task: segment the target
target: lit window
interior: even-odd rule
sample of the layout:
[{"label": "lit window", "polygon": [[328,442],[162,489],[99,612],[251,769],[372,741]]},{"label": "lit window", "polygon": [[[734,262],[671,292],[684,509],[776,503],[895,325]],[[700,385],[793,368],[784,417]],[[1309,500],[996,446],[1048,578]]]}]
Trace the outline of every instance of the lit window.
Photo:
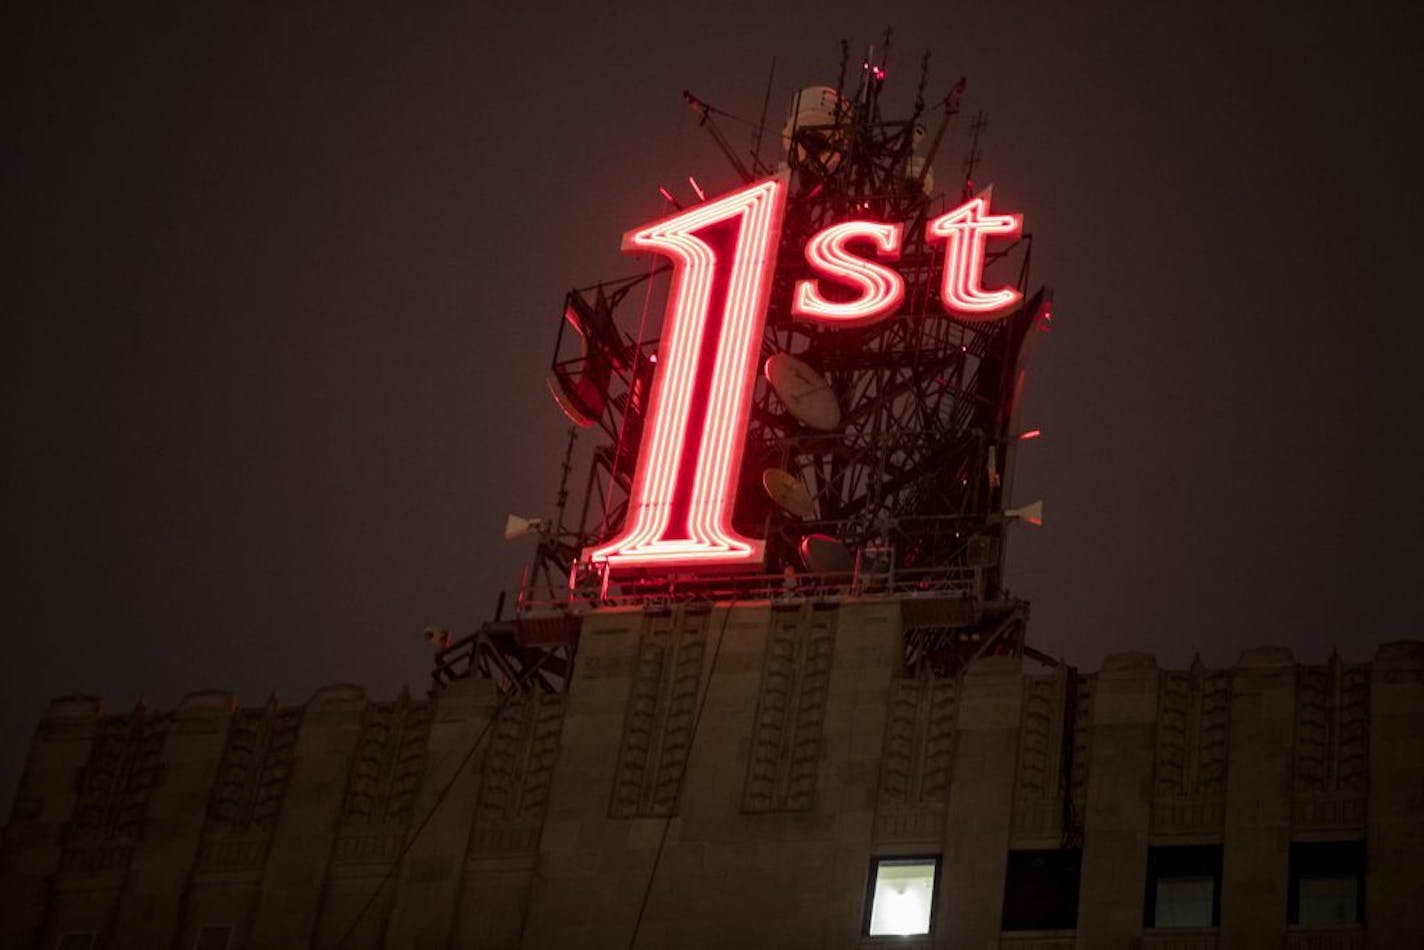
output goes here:
[{"label": "lit window", "polygon": [[868,936],[929,934],[934,910],[939,866],[939,858],[876,859],[872,862],[868,920],[866,930]]},{"label": "lit window", "polygon": [[1172,846],[1149,848],[1147,890],[1144,911],[1144,923],[1147,927],[1166,928],[1208,928],[1218,926],[1222,851],[1221,846]]},{"label": "lit window", "polygon": [[1363,923],[1363,908],[1360,901],[1364,871],[1364,843],[1360,841],[1296,843],[1291,844],[1289,915],[1290,924],[1310,926]]}]

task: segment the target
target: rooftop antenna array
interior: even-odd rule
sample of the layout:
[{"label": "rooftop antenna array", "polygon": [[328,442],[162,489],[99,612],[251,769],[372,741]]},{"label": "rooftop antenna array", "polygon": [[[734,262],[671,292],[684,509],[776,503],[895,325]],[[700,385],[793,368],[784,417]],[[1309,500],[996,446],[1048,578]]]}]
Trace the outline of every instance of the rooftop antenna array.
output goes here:
[{"label": "rooftop antenna array", "polygon": [[[789,190],[759,364],[767,367],[755,390],[733,522],[745,535],[765,539],[765,563],[758,574],[651,572],[614,576],[580,560],[582,551],[609,537],[624,521],[658,349],[657,328],[644,318],[669,279],[667,265],[567,292],[548,381],[551,394],[592,447],[566,451],[556,518],[539,525],[537,550],[522,579],[513,617],[448,646],[437,658],[436,685],[476,667],[512,688],[557,688],[566,681],[581,612],[610,604],[660,605],[682,600],[791,599],[886,595],[905,597],[909,670],[951,673],[976,654],[1010,652],[1048,659],[1022,643],[1028,605],[1005,591],[1003,575],[1008,527],[1041,521],[1041,506],[1011,507],[1013,462],[1020,442],[1017,415],[1030,332],[1048,320],[1049,291],[1029,286],[1030,234],[988,252],[988,273],[1023,294],[1020,306],[1003,319],[965,322],[936,304],[943,257],[926,240],[926,222],[948,206],[934,182],[933,162],[951,134],[967,83],[960,77],[936,103],[926,105],[927,52],[909,116],[889,119],[882,111],[889,33],[876,60],[872,46],[853,73],[845,42],[837,84],[796,90],[780,137]],[[810,236],[850,218],[905,222],[898,267],[907,287],[899,314],[868,326],[832,329],[792,318],[789,306],[795,281],[812,275],[801,252]],[[740,183],[770,169],[761,159],[766,107],[745,154],[733,147],[717,120],[734,118],[687,91],[683,95]],[[973,195],[985,120],[982,112],[971,123],[962,199]],[[576,454],[583,465],[581,502],[567,505]]]}]

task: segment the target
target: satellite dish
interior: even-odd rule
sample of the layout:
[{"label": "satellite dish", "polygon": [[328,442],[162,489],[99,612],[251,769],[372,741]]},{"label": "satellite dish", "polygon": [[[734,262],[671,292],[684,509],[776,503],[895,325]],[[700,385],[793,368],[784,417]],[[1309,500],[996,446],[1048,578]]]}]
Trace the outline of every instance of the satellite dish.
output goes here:
[{"label": "satellite dish", "polygon": [[555,368],[547,374],[546,383],[550,393],[559,407],[570,421],[579,427],[586,428],[593,426],[602,415],[606,402],[606,379],[602,384],[586,375],[579,378]]},{"label": "satellite dish", "polygon": [[769,358],[765,366],[765,375],[776,394],[794,417],[809,427],[823,431],[832,431],[839,427],[841,419],[840,407],[835,393],[823,376],[802,360],[785,353],[779,353]]},{"label": "satellite dish", "polygon": [[[603,415],[607,405],[610,382],[614,371],[626,371],[630,364],[628,350],[612,318],[612,304],[599,287],[592,303],[577,290],[565,296],[564,323],[578,340],[579,356],[572,359],[556,360],[547,378],[547,385],[558,406],[573,423],[581,427],[592,427]],[[563,333],[561,329],[558,346],[562,345]]]},{"label": "satellite dish", "polygon": [[[846,112],[841,97],[834,88],[827,86],[812,86],[801,89],[794,94],[782,135],[783,148],[791,159],[794,145],[795,158],[798,163],[807,161],[808,153],[813,153],[828,171],[835,170],[842,158],[843,135],[838,125],[838,116]],[[792,143],[795,137],[801,139],[799,143]]]},{"label": "satellite dish", "polygon": [[802,519],[810,519],[815,515],[814,502],[812,496],[801,480],[780,468],[766,468],[762,474],[762,485],[769,497],[784,509]]},{"label": "satellite dish", "polygon": [[802,539],[799,550],[801,558],[808,571],[819,574],[852,574],[855,561],[850,550],[842,543],[833,537],[822,534],[811,534]]}]

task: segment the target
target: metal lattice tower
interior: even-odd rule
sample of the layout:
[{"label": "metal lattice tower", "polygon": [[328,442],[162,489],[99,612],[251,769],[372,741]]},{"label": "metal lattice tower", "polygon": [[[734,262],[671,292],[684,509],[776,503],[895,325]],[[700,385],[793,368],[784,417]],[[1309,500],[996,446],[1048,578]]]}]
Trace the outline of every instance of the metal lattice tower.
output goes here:
[{"label": "metal lattice tower", "polygon": [[[1007,597],[1003,581],[1007,506],[1018,434],[1015,420],[1029,331],[1048,318],[1048,293],[1029,287],[1030,235],[989,251],[986,272],[997,285],[1014,285],[1023,296],[1017,309],[1001,319],[969,322],[948,314],[938,303],[943,251],[926,242],[926,222],[959,202],[934,191],[931,165],[959,109],[963,79],[933,108],[923,104],[924,78],[909,117],[889,120],[880,113],[885,70],[866,59],[853,89],[840,88],[814,87],[831,105],[816,123],[798,124],[796,109],[782,134],[789,191],[760,360],[781,353],[793,355],[823,373],[841,406],[841,426],[833,432],[809,429],[788,412],[765,377],[757,380],[733,521],[738,531],[767,542],[762,573],[605,575],[580,561],[580,552],[617,532],[626,512],[658,346],[657,330],[670,267],[570,291],[548,383],[558,403],[596,442],[574,466],[571,442],[556,517],[542,530],[535,556],[522,581],[515,622],[544,624],[604,604],[879,593],[924,597],[938,606],[920,623],[907,625],[906,665],[944,671],[979,651],[1021,650],[1028,605]],[[828,226],[854,218],[903,223],[903,245],[895,268],[905,277],[905,299],[897,315],[865,327],[833,328],[792,318],[789,306],[796,281],[813,275],[802,254],[807,240]],[[812,533],[835,538],[855,557],[850,576],[817,576],[804,562],[798,547]],[[762,471],[778,467],[803,483],[815,502],[811,518],[787,512],[762,488]],[[686,99],[744,182],[772,172],[754,155],[736,153],[716,125],[718,111],[687,93]],[[978,165],[982,116],[977,122],[967,169]]]}]

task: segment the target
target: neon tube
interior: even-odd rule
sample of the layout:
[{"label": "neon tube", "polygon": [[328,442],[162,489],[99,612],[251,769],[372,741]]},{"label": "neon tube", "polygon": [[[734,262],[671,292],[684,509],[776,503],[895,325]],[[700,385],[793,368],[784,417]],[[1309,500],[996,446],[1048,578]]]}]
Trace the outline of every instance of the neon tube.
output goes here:
[{"label": "neon tube", "polygon": [[1005,311],[1017,304],[1023,295],[1017,289],[1006,287],[990,292],[983,290],[982,283],[987,241],[991,237],[1011,237],[1019,235],[1022,229],[1022,215],[989,215],[988,198],[980,196],[927,223],[927,240],[931,243],[946,242],[941,300],[946,310],[967,320],[992,320],[1003,316]]},{"label": "neon tube", "polygon": [[[622,248],[627,252],[650,251],[670,258],[674,266],[661,333],[661,347],[624,526],[614,539],[584,551],[585,559],[617,568],[713,564],[754,566],[763,560],[763,541],[740,536],[731,523],[755,376],[755,357],[760,347],[785,200],[786,176],[779,174],[625,235]],[[697,234],[736,221],[730,253],[720,253]],[[719,314],[712,313],[714,284],[726,281]],[[694,405],[694,395],[702,382],[705,396]]]},{"label": "neon tube", "polygon": [[830,302],[820,292],[817,280],[800,280],[795,284],[791,313],[810,320],[843,326],[859,326],[873,323],[895,312],[904,299],[905,285],[903,277],[897,272],[880,264],[855,256],[845,246],[852,240],[867,240],[873,242],[877,256],[898,260],[903,226],[865,221],[851,221],[829,227],[821,231],[808,242],[805,249],[806,259],[816,273],[861,291],[856,299],[845,302]]}]

